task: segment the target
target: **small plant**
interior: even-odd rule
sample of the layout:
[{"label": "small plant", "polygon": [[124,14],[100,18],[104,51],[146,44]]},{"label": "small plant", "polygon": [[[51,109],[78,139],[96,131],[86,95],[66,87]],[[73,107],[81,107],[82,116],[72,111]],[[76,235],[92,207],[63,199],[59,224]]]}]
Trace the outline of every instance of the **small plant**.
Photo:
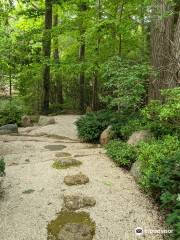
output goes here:
[{"label": "small plant", "polygon": [[107,153],[107,155],[115,161],[119,166],[124,167],[129,169],[131,166],[134,161],[135,163],[136,157],[136,150],[134,146],[128,145],[127,143],[120,141],[114,140],[108,143],[106,147]]},{"label": "small plant", "polygon": [[174,155],[179,148],[180,150],[180,142],[176,136],[169,136],[169,135],[164,137],[160,140],[152,140],[151,142],[147,143],[140,143],[138,147],[138,160],[141,161],[141,165],[142,175],[141,180],[140,182],[142,186],[147,192],[152,192],[158,199],[159,197],[159,179],[162,175],[166,169],[170,167],[170,163],[169,161],[169,166],[163,162],[165,158],[172,155],[173,153]]},{"label": "small plant", "polygon": [[0,110],[0,126],[4,125],[9,124],[15,123],[20,124],[22,115],[23,115],[23,104],[16,100],[7,100],[9,101],[4,101],[1,103]]},{"label": "small plant", "polygon": [[0,158],[0,177],[5,175],[5,162],[3,158]]},{"label": "small plant", "polygon": [[80,139],[86,142],[98,142],[99,140],[100,134],[116,119],[116,114],[114,113],[102,111],[98,111],[100,112],[91,113],[87,113],[86,115],[81,117],[76,123],[77,129],[78,131],[78,135]]},{"label": "small plant", "polygon": [[146,123],[149,127],[155,134],[157,136],[171,134],[175,134],[179,135],[180,133],[180,127],[179,129],[180,123],[180,88],[173,88],[175,89],[171,89],[163,90],[161,93],[163,98],[163,102],[156,100],[150,102],[142,111],[143,116]]}]

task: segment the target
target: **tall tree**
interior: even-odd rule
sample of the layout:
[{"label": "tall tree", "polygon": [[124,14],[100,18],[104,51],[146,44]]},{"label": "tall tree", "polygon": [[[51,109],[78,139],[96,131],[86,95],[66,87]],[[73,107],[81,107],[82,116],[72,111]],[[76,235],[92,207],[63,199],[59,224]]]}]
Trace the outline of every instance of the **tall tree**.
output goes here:
[{"label": "tall tree", "polygon": [[[55,77],[56,95],[56,101],[58,104],[62,104],[63,102],[63,96],[62,81],[62,77],[60,73],[59,66],[60,68],[60,59],[58,39],[57,33],[56,32],[58,31],[55,31],[54,44],[54,53],[55,71]],[[57,6],[54,8],[53,23],[54,28],[57,28],[58,26],[58,10]]]},{"label": "tall tree", "polygon": [[43,35],[43,53],[44,57],[43,76],[43,94],[42,111],[44,114],[48,114],[49,110],[49,106],[50,90],[50,65],[51,47],[51,38],[52,20],[52,0],[45,0],[45,27]]},{"label": "tall tree", "polygon": [[80,16],[79,27],[80,38],[79,55],[80,68],[79,81],[80,90],[79,92],[80,96],[79,97],[79,101],[80,111],[83,113],[85,109],[85,92],[84,94],[85,88],[85,72],[84,68],[85,56],[85,50],[86,46],[85,41],[85,33],[86,31],[84,19],[85,12],[87,11],[87,3],[82,1],[80,1],[79,6],[79,12]]},{"label": "tall tree", "polygon": [[[92,90],[92,109],[93,111],[97,110],[98,98],[98,87],[99,69],[99,63],[100,49],[100,45],[101,37],[98,29],[97,36],[97,45],[95,49],[95,64],[94,68],[95,68],[93,73]],[[101,17],[102,13],[100,12],[102,11],[101,7],[101,0],[97,0],[97,23],[100,24]],[[99,26],[98,27],[99,29]]]},{"label": "tall tree", "polygon": [[[174,66],[173,62],[177,62],[178,56],[177,57],[178,51],[179,38],[178,29],[178,22],[176,29],[174,23],[174,15],[170,13],[173,11],[173,7],[170,1],[162,0],[155,0],[153,3],[152,19],[151,26],[151,62],[155,75],[152,76],[149,85],[149,99],[161,99],[160,91],[161,89],[170,88],[177,86],[177,81],[175,77],[177,70],[174,71]],[[175,28],[175,33],[173,35],[173,30]],[[175,65],[178,66],[177,63]]]}]

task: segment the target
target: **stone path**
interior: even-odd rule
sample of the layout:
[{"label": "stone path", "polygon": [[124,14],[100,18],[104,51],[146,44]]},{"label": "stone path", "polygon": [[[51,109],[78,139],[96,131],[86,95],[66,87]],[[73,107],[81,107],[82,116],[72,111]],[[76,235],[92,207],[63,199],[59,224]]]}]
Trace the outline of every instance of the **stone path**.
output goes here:
[{"label": "stone path", "polygon": [[[24,136],[0,136],[0,155],[4,155],[6,163],[5,193],[3,197],[0,201],[0,240],[47,240],[47,227],[51,220],[56,219],[59,213],[63,207],[71,208],[74,200],[75,210],[80,211],[87,212],[96,224],[96,232],[93,240],[129,240],[140,239],[135,235],[134,228],[141,227],[147,230],[154,229],[163,229],[158,211],[146,196],[139,190],[137,185],[132,177],[129,173],[117,167],[104,153],[104,149],[90,144],[80,143],[77,138],[74,123],[78,116],[60,116],[56,118],[57,124],[40,127],[21,129],[20,132]],[[57,169],[51,166],[61,158],[72,158],[78,160],[83,163],[78,166],[62,169]],[[80,173],[88,177],[87,184],[69,186],[65,184],[68,175],[74,176]],[[77,228],[92,238],[90,231],[82,226],[73,225],[70,235],[77,234]],[[142,239],[153,240],[159,240],[164,238],[159,235],[150,235],[146,234]],[[94,204],[86,203],[87,198],[93,202],[94,199]],[[67,233],[69,228],[67,226],[62,230]],[[62,234],[59,234],[59,239],[63,239]],[[68,202],[69,197],[72,201]]]}]

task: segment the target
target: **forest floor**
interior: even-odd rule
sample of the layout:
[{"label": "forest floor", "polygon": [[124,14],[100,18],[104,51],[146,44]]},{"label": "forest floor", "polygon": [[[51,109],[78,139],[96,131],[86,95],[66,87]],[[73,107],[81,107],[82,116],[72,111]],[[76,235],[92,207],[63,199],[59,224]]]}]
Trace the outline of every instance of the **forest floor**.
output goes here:
[{"label": "forest floor", "polygon": [[[85,208],[82,210],[90,213],[90,217],[96,222],[96,233],[93,240],[132,240],[137,238],[134,230],[137,226],[147,230],[163,229],[162,220],[157,208],[139,189],[132,176],[127,172],[116,166],[105,154],[105,150],[98,145],[93,145],[79,142],[77,138],[74,122],[79,116],[67,115],[56,117],[56,124],[43,127],[21,128],[18,136],[1,135],[0,144],[0,154],[5,156],[6,165],[5,190],[3,198],[0,201],[0,240],[47,240],[47,226],[50,221],[55,218],[60,211],[63,205],[63,194],[81,194],[96,198],[96,205],[91,208]],[[81,166],[58,170],[52,167],[53,161],[58,158],[54,155],[60,152],[64,152],[68,153],[74,158],[82,162]],[[72,186],[68,186],[63,182],[66,175],[72,175],[81,172],[90,178],[90,182],[84,185]],[[154,240],[163,239],[162,236],[155,234],[147,234],[141,239]],[[62,145],[66,148],[60,151],[53,151],[47,148],[48,145]]]}]

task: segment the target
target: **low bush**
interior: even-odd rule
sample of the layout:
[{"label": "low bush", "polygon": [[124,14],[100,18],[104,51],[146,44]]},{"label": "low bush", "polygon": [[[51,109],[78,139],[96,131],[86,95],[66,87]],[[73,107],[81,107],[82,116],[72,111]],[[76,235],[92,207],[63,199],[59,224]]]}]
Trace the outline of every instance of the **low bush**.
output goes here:
[{"label": "low bush", "polygon": [[3,158],[0,158],[0,177],[4,175],[5,175],[5,163]]},{"label": "low bush", "polygon": [[139,144],[138,149],[138,160],[141,161],[141,167],[142,175],[140,183],[144,189],[148,192],[151,191],[155,196],[159,197],[159,189],[156,188],[159,178],[165,170],[163,165],[162,162],[166,157],[171,155],[175,153],[179,148],[180,150],[180,142],[176,136],[171,136],[167,135],[160,140],[155,140],[155,139],[148,143],[143,142]]},{"label": "low bush", "polygon": [[172,89],[162,90],[162,95],[163,101],[151,101],[142,111],[143,116],[146,123],[150,130],[154,132],[157,137],[169,134],[175,134],[180,135],[180,88],[176,88]]},{"label": "low bush", "polygon": [[160,204],[162,208],[166,214],[166,221],[174,231],[172,237],[175,240],[180,238],[180,175],[180,142],[176,136],[167,136],[160,140],[154,140],[150,143],[141,143],[138,148],[139,153],[138,158],[141,162],[141,170],[142,174],[140,182],[141,185],[145,191],[151,194]]},{"label": "low bush", "polygon": [[99,140],[100,135],[102,132],[104,130],[116,120],[116,113],[107,112],[103,111],[99,111],[94,113],[95,112],[88,113],[80,118],[77,122],[76,120],[77,131],[78,129],[78,135],[80,139],[86,142],[98,142]]},{"label": "low bush", "polygon": [[22,117],[24,111],[22,103],[17,100],[4,100],[6,101],[2,101],[0,107],[0,126],[8,124],[17,123],[19,125],[21,121],[21,117]]},{"label": "low bush", "polygon": [[115,140],[111,141],[106,145],[107,155],[116,162],[119,166],[124,167],[128,169],[130,169],[131,166],[136,159],[136,148],[133,146],[127,144],[127,143],[120,141]]}]

